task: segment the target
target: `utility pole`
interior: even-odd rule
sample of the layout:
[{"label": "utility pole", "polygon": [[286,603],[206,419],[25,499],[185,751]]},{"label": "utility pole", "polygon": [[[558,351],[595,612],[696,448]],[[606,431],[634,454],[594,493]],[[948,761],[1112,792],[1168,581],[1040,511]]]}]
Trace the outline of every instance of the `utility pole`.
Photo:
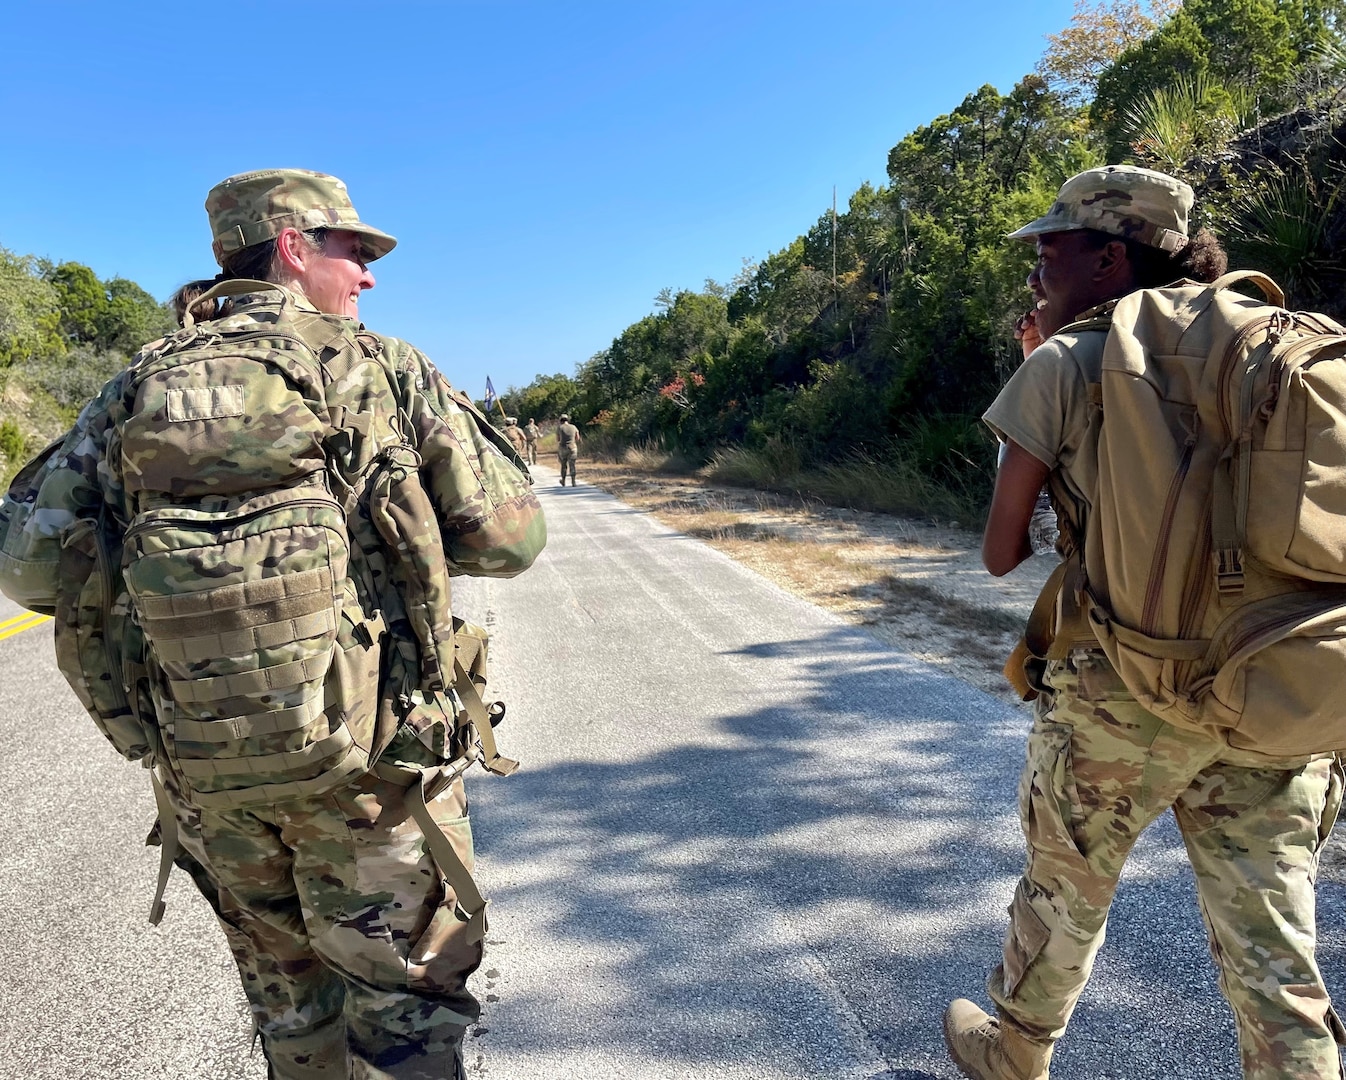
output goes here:
[{"label": "utility pole", "polygon": [[837,279],[837,223],[836,200],[836,188],[834,184],[832,203],[832,282],[834,289],[834,298],[838,296]]}]

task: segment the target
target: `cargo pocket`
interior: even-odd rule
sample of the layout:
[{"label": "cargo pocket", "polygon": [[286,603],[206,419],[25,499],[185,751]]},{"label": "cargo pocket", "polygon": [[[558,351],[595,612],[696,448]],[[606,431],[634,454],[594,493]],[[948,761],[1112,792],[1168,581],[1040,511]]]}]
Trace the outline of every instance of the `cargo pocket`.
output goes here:
[{"label": "cargo pocket", "polygon": [[1021,822],[1028,845],[1029,877],[1036,881],[1049,881],[1065,873],[1087,869],[1087,861],[1076,837],[1075,829],[1083,814],[1072,771],[1071,756],[1072,726],[1039,722],[1029,738],[1026,765],[1020,780],[1018,795]]},{"label": "cargo pocket", "polygon": [[1323,812],[1320,818],[1315,854],[1319,854],[1326,843],[1339,816],[1343,800],[1343,791],[1346,786],[1346,775],[1339,757],[1334,757],[1330,764],[1330,774]]},{"label": "cargo pocket", "polygon": [[1003,961],[1004,993],[1007,998],[1014,998],[1029,968],[1045,946],[1050,936],[1047,926],[1031,905],[1025,891],[1027,883],[1021,879],[1008,909],[1010,923],[1006,938]]},{"label": "cargo pocket", "polygon": [[[483,956],[483,941],[470,942],[468,922],[448,881],[441,875],[439,901],[425,927],[409,945],[407,955],[407,985],[412,991],[450,997],[465,992],[465,978],[479,966]],[[440,816],[457,813],[453,797],[441,799],[445,804],[442,810],[432,804],[431,811],[440,829],[470,874],[474,863],[473,844],[469,817]]]}]

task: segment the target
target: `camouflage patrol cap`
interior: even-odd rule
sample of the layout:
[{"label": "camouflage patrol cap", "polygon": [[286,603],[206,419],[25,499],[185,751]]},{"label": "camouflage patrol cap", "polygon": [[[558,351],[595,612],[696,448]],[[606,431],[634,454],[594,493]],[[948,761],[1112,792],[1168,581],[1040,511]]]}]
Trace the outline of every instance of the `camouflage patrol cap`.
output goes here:
[{"label": "camouflage patrol cap", "polygon": [[373,261],[390,252],[397,242],[394,237],[361,222],[343,183],[333,176],[301,169],[272,169],[244,173],[227,178],[211,189],[205,203],[212,230],[214,255],[221,267],[233,252],[277,237],[287,226],[303,231],[318,228],[331,228],[355,232],[361,237],[364,260]]},{"label": "camouflage patrol cap", "polygon": [[1033,242],[1039,235],[1057,232],[1091,229],[1133,240],[1170,252],[1180,251],[1188,243],[1188,221],[1194,198],[1193,189],[1181,180],[1160,172],[1132,166],[1113,165],[1084,171],[1065,182],[1047,214],[1008,234],[1008,238]]}]

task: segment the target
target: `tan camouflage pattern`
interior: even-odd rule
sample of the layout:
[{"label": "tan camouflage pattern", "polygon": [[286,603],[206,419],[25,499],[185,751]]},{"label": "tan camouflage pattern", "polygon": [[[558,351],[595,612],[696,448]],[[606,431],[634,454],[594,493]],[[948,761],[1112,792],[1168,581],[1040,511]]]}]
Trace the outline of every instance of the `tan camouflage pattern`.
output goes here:
[{"label": "tan camouflage pattern", "polygon": [[212,231],[214,256],[222,267],[231,253],[277,237],[287,226],[302,231],[318,228],[331,228],[355,232],[362,236],[364,261],[371,262],[387,254],[397,243],[395,238],[360,221],[343,182],[332,176],[307,170],[293,169],[258,170],[229,177],[209,190],[205,205]]},{"label": "tan camouflage pattern", "polygon": [[522,457],[526,457],[528,442],[524,430],[518,427],[516,423],[507,423],[504,433],[517,453]]},{"label": "tan camouflage pattern", "polygon": [[537,461],[537,443],[541,436],[541,431],[532,419],[523,429],[525,437],[526,453],[526,459],[529,465],[535,465]]},{"label": "tan camouflage pattern", "polygon": [[1040,234],[1083,229],[1093,229],[1171,251],[1180,250],[1187,242],[1189,222],[1194,196],[1192,188],[1177,178],[1155,171],[1132,166],[1113,165],[1084,171],[1065,182],[1048,213],[1007,236],[1033,243]]},{"label": "tan camouflage pattern", "polygon": [[579,429],[566,418],[557,428],[557,452],[562,486],[568,475],[573,486],[575,482],[575,474],[578,449],[581,438]]},{"label": "tan camouflage pattern", "polygon": [[[454,917],[455,897],[425,853],[417,825],[408,817],[403,790],[368,774],[355,783],[320,798],[250,811],[204,811],[171,794],[181,840],[191,858],[182,860],[219,916],[272,1071],[277,1080],[345,1080],[354,1077],[424,1080],[458,1077],[460,1035],[479,1015],[479,1004],[466,987],[466,977],[480,965],[483,945],[467,941],[466,924]],[[460,779],[429,804],[432,813],[469,870],[473,864],[473,847],[465,793]]]},{"label": "tan camouflage pattern", "polygon": [[1028,846],[1027,866],[1014,895],[1002,963],[988,980],[988,990],[1003,1018],[1033,1039],[1060,1039],[1091,971],[1122,866],[1141,831],[1171,806],[1187,846],[1223,991],[1234,1011],[1245,1078],[1341,1077],[1338,1042],[1346,1040],[1315,961],[1315,883],[1319,854],[1342,803],[1342,770],[1330,755],[1279,761],[1228,749],[1215,737],[1165,724],[1132,700],[1100,651],[1079,650],[1048,667],[1049,690],[1037,699],[1018,807]]},{"label": "tan camouflage pattern", "polygon": [[580,430],[566,418],[556,429],[556,460],[561,470],[561,486],[565,487],[565,476],[571,478],[571,487],[575,486],[575,464],[580,454]]}]

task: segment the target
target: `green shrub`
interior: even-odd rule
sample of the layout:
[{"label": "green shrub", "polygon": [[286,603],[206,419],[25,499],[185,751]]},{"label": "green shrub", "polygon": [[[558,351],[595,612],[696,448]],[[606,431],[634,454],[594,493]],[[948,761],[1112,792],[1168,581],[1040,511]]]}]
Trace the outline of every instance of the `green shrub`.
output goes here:
[{"label": "green shrub", "polygon": [[802,468],[802,461],[798,448],[791,442],[777,438],[769,438],[761,448],[727,447],[714,451],[709,462],[701,471],[703,476],[713,481],[732,485],[770,489],[788,488],[796,481]]},{"label": "green shrub", "polygon": [[6,485],[24,463],[28,455],[28,439],[15,421],[7,419],[0,423],[0,455],[3,459],[0,463],[0,475]]},{"label": "green shrub", "polygon": [[0,452],[8,461],[18,461],[26,458],[27,450],[27,438],[13,419],[0,422]]},{"label": "green shrub", "polygon": [[22,366],[22,379],[28,387],[45,393],[72,419],[84,405],[96,395],[105,383],[125,366],[128,357],[118,351],[101,352],[88,345],[81,344],[74,347],[58,358],[27,363]]}]

